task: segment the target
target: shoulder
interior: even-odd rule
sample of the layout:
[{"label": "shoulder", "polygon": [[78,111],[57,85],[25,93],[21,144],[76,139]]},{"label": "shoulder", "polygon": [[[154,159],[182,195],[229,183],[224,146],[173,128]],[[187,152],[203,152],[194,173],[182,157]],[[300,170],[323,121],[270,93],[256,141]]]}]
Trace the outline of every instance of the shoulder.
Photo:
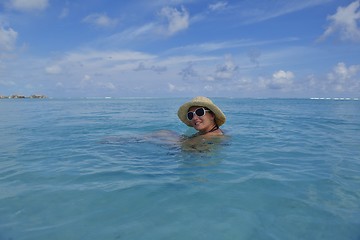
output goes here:
[{"label": "shoulder", "polygon": [[220,128],[216,130],[208,133],[203,136],[222,136],[225,134],[223,132]]}]

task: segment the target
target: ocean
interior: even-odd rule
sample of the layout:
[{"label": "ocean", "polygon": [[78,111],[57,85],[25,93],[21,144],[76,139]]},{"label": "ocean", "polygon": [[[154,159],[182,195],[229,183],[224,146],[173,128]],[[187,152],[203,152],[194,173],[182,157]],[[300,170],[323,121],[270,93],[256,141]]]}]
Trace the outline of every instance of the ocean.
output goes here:
[{"label": "ocean", "polygon": [[190,151],[183,148],[175,139],[177,135],[189,135],[194,133],[178,119],[176,114],[179,106],[190,98],[114,98],[106,99],[0,99],[0,240],[55,240],[100,239],[105,240],[120,239],[173,240],[194,239],[255,239],[260,240],[277,239],[333,239],[360,240],[360,101],[348,100],[290,99],[246,99],[216,98],[212,99],[227,115],[227,122],[221,127],[226,136],[223,140],[212,144],[208,149]]}]

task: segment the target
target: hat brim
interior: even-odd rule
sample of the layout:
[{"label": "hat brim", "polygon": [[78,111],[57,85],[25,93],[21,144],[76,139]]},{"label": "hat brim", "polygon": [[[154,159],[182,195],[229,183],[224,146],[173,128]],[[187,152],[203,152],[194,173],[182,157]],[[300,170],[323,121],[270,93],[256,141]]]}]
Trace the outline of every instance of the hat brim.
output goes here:
[{"label": "hat brim", "polygon": [[178,111],[178,116],[181,121],[187,125],[191,127],[191,121],[190,121],[186,118],[189,108],[196,106],[201,107],[205,107],[212,111],[213,112],[215,116],[215,121],[218,126],[220,126],[224,124],[226,120],[226,117],[219,107],[218,107],[209,99],[204,97],[203,99],[196,99],[196,98],[186,103],[185,103],[181,106],[180,107]]}]

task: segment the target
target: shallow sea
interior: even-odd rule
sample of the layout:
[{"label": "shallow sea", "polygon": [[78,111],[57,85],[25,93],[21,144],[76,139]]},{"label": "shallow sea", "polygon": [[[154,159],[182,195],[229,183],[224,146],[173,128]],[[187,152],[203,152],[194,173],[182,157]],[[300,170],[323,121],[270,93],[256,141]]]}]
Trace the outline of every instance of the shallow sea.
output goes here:
[{"label": "shallow sea", "polygon": [[0,100],[0,240],[32,239],[36,240],[119,239],[180,239],[259,239],[339,239],[360,240],[360,101],[311,100],[307,99],[235,99],[217,98],[213,99],[227,115],[227,122],[222,128],[228,137],[207,151],[187,151],[160,134],[164,130],[189,135],[189,129],[178,120],[176,113],[179,106],[188,99],[144,99],[12,99]]}]

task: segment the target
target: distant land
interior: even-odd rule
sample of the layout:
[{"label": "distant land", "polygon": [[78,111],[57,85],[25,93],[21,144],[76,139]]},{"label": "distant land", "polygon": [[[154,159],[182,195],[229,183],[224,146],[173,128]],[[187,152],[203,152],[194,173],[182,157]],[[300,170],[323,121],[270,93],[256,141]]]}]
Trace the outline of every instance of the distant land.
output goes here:
[{"label": "distant land", "polygon": [[4,96],[0,95],[0,99],[23,99],[27,98],[34,99],[41,99],[48,98],[47,96],[43,95],[38,95],[34,94],[29,96],[20,95],[16,94],[8,96]]}]

